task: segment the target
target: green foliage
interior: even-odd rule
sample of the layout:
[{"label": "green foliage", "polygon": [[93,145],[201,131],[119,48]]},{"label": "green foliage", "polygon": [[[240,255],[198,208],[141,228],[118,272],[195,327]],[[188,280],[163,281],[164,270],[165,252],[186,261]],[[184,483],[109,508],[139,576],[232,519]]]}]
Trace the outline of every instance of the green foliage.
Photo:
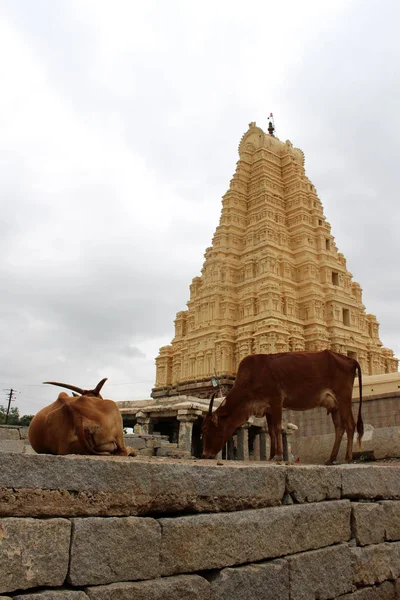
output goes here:
[{"label": "green foliage", "polygon": [[[20,419],[19,411],[18,407],[11,407],[9,412],[7,424],[10,425],[15,425],[28,426],[33,418],[33,415],[23,415]],[[0,424],[5,424],[7,411],[6,407],[0,405]]]},{"label": "green foliage", "polygon": [[[19,411],[17,407],[12,407],[9,412],[7,424],[10,425],[18,425],[19,423]],[[5,406],[0,406],[0,424],[5,424],[6,420],[6,415],[7,411]]]}]

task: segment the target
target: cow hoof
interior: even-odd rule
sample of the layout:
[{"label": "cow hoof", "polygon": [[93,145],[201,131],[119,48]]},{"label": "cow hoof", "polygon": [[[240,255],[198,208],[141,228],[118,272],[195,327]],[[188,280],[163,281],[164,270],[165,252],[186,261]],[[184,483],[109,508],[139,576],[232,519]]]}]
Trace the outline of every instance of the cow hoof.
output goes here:
[{"label": "cow hoof", "polygon": [[341,462],[337,461],[333,461],[327,460],[325,463],[326,466],[333,466],[337,465],[335,466],[342,464]]}]

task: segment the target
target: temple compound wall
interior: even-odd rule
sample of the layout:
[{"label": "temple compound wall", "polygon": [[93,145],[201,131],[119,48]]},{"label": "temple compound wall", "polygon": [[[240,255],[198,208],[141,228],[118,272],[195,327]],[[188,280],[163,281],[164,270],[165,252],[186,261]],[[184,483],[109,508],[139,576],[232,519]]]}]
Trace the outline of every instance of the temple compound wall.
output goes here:
[{"label": "temple compound wall", "polygon": [[215,461],[185,461],[165,463],[148,459],[97,457],[3,455],[0,473],[0,597],[18,600],[203,600],[330,600],[393,600],[400,598],[400,486],[399,467],[356,465],[336,467],[311,467],[237,463],[221,466]]},{"label": "temple compound wall", "polygon": [[209,398],[213,390],[211,380],[215,376],[227,391],[232,385],[240,360],[251,353],[273,353],[291,351],[316,351],[328,348],[357,359],[365,375],[376,375],[398,371],[398,362],[391,350],[383,347],[379,337],[379,323],[374,315],[367,313],[362,298],[362,290],[347,268],[345,256],[339,252],[315,188],[304,172],[304,153],[289,141],[282,142],[273,135],[272,123],[267,134],[252,122],[240,143],[237,168],[222,202],[221,218],[214,234],[211,247],[207,248],[201,275],[192,280],[187,310],[176,313],[175,336],[170,345],[161,348],[156,361],[156,381],[152,394],[153,398],[171,395],[190,395]]}]

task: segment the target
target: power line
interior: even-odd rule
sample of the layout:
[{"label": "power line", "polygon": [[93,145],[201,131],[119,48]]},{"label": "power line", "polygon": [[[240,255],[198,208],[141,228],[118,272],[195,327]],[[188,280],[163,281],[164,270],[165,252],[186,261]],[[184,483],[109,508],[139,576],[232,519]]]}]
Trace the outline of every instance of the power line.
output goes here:
[{"label": "power line", "polygon": [[[154,379],[150,380],[146,380],[122,382],[113,382],[109,379],[107,383],[108,387],[118,385],[126,385],[141,384],[154,383]],[[23,387],[42,387],[43,385],[42,383],[36,384],[31,384],[21,383],[20,386]],[[0,382],[0,385],[6,383],[4,382]]]}]

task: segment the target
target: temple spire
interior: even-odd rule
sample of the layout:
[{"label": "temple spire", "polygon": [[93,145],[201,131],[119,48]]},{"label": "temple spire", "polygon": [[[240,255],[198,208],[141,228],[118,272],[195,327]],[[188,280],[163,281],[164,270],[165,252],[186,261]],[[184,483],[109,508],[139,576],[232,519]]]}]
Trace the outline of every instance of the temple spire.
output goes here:
[{"label": "temple spire", "polygon": [[252,122],[239,143],[239,160],[228,190],[223,197],[221,215],[210,247],[206,249],[201,274],[192,280],[187,308],[177,313],[175,321],[175,335],[170,345],[162,347],[156,360],[157,370],[153,398],[183,394],[201,397],[210,396],[214,393],[213,378],[217,378],[220,386],[228,389],[232,386],[240,360],[251,353],[272,353],[292,351],[318,351],[329,348],[358,360],[365,375],[374,375],[398,371],[398,362],[391,350],[383,347],[379,337],[379,324],[375,316],[366,312],[362,299],[362,289],[347,269],[345,257],[339,252],[315,188],[304,172],[304,153],[289,141],[280,141],[274,134],[274,116],[270,113],[268,133]]}]

